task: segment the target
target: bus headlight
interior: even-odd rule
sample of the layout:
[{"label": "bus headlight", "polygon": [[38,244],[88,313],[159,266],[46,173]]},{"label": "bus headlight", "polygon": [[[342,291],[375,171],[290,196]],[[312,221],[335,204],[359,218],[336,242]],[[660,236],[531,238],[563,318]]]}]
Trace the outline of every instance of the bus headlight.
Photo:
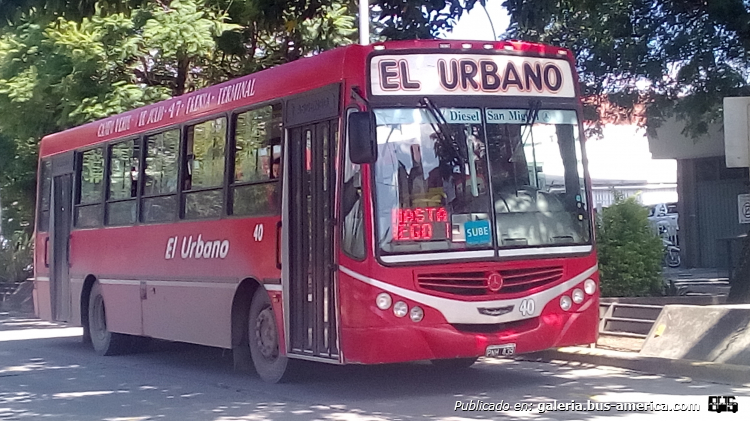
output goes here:
[{"label": "bus headlight", "polygon": [[570,297],[568,296],[562,296],[560,300],[560,306],[564,311],[568,311],[571,307],[572,305],[572,301]]},{"label": "bus headlight", "polygon": [[402,301],[399,301],[394,304],[393,308],[393,312],[395,316],[400,318],[406,316],[409,311],[407,304]]},{"label": "bus headlight", "polygon": [[409,314],[412,321],[414,322],[418,322],[422,320],[424,316],[424,312],[423,311],[420,307],[416,306],[411,309],[411,310]]},{"label": "bus headlight", "polygon": [[392,303],[392,299],[389,294],[385,293],[380,293],[376,298],[376,304],[378,308],[382,310],[386,310],[390,307]]},{"label": "bus headlight", "polygon": [[574,288],[572,295],[572,299],[574,303],[579,304],[583,302],[584,298],[584,292],[580,289],[576,288],[575,290]]},{"label": "bus headlight", "polygon": [[587,294],[592,295],[596,290],[596,282],[591,279],[587,279],[584,283],[584,289]]}]

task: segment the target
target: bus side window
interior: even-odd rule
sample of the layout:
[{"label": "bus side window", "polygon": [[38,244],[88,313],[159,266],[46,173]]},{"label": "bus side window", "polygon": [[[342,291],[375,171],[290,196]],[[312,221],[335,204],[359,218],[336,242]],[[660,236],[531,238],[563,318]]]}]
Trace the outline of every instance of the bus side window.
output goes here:
[{"label": "bus side window", "polygon": [[51,194],[51,161],[47,160],[43,160],[39,169],[40,173],[39,181],[40,191],[40,196],[38,202],[39,208],[38,212],[37,229],[38,232],[47,232],[49,227]]},{"label": "bus side window", "polygon": [[104,181],[104,156],[102,147],[98,147],[81,153],[80,156],[78,174],[78,195],[75,208],[74,226],[78,228],[88,228],[100,226],[102,222],[102,205]]},{"label": "bus side window", "polygon": [[211,218],[217,218],[221,216],[223,207],[223,187],[225,158],[227,118],[221,117],[187,127],[186,157],[183,184],[183,214],[186,219]]},{"label": "bus side window", "polygon": [[281,143],[282,137],[282,109],[280,105],[273,105],[241,113],[235,116],[233,171],[231,186],[230,215],[274,215],[280,212],[281,185],[279,181],[281,173],[282,149]]},{"label": "bus side window", "polygon": [[145,145],[146,153],[144,168],[143,195],[141,201],[142,222],[163,222],[175,220],[177,212],[177,183],[180,129],[174,129],[146,137]]},{"label": "bus side window", "polygon": [[107,225],[127,225],[136,223],[136,201],[140,168],[139,162],[140,156],[140,141],[130,140],[113,144],[109,151],[109,174],[107,194],[106,215],[105,219]]}]

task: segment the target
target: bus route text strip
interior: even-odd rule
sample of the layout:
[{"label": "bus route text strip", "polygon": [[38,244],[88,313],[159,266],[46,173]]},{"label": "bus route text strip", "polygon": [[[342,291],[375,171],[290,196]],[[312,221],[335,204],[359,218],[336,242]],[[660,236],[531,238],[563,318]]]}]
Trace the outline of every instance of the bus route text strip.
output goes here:
[{"label": "bus route text strip", "polygon": [[385,55],[373,57],[370,63],[371,91],[373,95],[494,95],[575,97],[575,86],[570,64],[567,60],[545,58],[499,55],[425,54]]},{"label": "bus route text strip", "polygon": [[214,89],[210,89],[204,92],[190,94],[183,97],[174,98],[164,102],[140,110],[136,113],[132,112],[125,115],[106,119],[99,122],[96,136],[100,138],[125,132],[135,128],[140,128],[198,114],[212,107],[219,106],[252,97],[256,92],[256,78],[229,83]]}]

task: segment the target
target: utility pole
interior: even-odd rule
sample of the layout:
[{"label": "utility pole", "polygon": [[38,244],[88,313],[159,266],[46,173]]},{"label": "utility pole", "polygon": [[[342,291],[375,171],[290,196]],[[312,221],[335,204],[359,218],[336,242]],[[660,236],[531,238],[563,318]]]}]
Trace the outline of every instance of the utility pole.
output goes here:
[{"label": "utility pole", "polygon": [[2,202],[2,198],[1,200],[2,194],[2,187],[0,187],[0,240],[2,240],[3,236],[3,219]]},{"label": "utility pole", "polygon": [[359,0],[359,37],[361,45],[368,45],[370,42],[369,38],[370,34],[369,27],[369,0]]}]

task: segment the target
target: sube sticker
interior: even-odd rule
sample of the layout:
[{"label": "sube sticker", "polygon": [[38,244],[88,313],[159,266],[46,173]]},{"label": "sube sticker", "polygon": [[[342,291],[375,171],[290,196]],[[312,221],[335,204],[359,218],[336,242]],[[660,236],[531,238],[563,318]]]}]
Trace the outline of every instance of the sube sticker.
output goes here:
[{"label": "sube sticker", "polygon": [[488,220],[478,220],[476,221],[471,221],[465,222],[464,227],[466,243],[472,245],[483,244],[487,244],[491,243],[490,224]]}]

